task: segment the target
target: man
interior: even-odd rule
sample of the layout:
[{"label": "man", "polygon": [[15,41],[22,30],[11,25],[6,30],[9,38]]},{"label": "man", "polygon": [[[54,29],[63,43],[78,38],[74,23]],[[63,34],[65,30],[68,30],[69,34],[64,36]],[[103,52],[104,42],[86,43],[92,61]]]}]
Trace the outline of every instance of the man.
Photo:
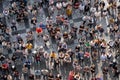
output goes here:
[{"label": "man", "polygon": [[28,50],[28,53],[31,53],[31,48],[32,50],[33,46],[29,41],[26,45],[26,49]]},{"label": "man", "polygon": [[28,69],[26,65],[24,65],[22,69],[23,75],[24,75],[24,79],[27,80],[28,74]]},{"label": "man", "polygon": [[15,20],[12,20],[12,24],[11,22],[12,26],[11,27],[12,31],[17,31],[16,22]]}]

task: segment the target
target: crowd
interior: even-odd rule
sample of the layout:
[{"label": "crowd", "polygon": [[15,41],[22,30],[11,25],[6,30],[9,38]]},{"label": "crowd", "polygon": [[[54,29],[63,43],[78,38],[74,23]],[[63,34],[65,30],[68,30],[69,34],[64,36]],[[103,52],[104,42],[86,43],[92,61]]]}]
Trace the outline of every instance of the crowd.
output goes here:
[{"label": "crowd", "polygon": [[[0,37],[0,80],[37,80],[37,79],[44,80],[111,80],[119,80],[120,68],[120,13],[119,8],[117,0],[106,0],[108,1],[102,0],[41,0],[37,1],[32,4],[25,0],[10,0],[9,8],[4,8],[3,13],[4,17],[11,22],[11,25],[5,24],[0,18],[0,28],[1,32]],[[35,31],[27,31],[25,38],[18,33],[17,35],[12,35],[12,32],[17,31],[19,26],[16,25],[27,21],[30,20],[30,24],[37,30]],[[71,27],[69,20],[72,16],[74,11],[79,10],[79,12],[82,16],[82,23],[78,26],[72,25]],[[48,14],[46,17],[46,24],[42,22],[38,22],[37,16],[40,14],[44,14],[43,8],[48,9]],[[36,65],[40,66],[45,65],[44,69],[41,69],[35,70],[34,74],[30,71]],[[39,43],[43,42],[44,45],[40,45],[36,47],[36,39]],[[53,17],[56,10],[58,13],[54,21]],[[104,26],[101,22],[104,19],[106,21]],[[51,49],[53,45],[57,45],[55,49]],[[22,66],[21,68],[18,68],[18,64]],[[13,40],[12,36],[15,36],[15,40]],[[4,52],[5,49],[8,52]],[[46,50],[51,50],[50,52]],[[20,76],[24,76],[24,79],[22,77]],[[39,26],[36,24],[39,23]],[[44,64],[40,63],[44,62]],[[64,74],[61,73],[66,73]]]}]

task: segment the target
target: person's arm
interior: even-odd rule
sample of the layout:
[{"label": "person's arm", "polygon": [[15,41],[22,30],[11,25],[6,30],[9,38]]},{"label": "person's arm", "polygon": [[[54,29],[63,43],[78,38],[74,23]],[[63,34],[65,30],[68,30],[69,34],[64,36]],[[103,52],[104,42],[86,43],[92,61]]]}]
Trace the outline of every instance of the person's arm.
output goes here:
[{"label": "person's arm", "polygon": [[69,56],[69,63],[71,63],[71,58]]},{"label": "person's arm", "polygon": [[48,80],[53,80],[55,78],[48,76]]},{"label": "person's arm", "polygon": [[66,60],[66,57],[64,57],[64,62],[68,62]]}]

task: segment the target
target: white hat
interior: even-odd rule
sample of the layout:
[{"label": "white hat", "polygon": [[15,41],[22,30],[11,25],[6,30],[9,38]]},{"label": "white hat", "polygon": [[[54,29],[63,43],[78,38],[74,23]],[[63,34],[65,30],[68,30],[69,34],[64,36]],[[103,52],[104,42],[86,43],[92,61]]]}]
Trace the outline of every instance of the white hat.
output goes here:
[{"label": "white hat", "polygon": [[37,52],[38,51],[34,50],[33,53],[36,54]]},{"label": "white hat", "polygon": [[116,62],[116,59],[113,59],[113,62]]},{"label": "white hat", "polygon": [[40,49],[44,47],[42,46],[40,46]]}]

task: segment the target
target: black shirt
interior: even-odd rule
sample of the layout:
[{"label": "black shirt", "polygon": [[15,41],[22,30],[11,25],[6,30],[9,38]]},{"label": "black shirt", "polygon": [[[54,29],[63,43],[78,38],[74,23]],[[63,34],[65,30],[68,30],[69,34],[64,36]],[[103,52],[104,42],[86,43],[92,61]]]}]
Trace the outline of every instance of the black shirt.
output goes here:
[{"label": "black shirt", "polygon": [[53,75],[49,75],[48,78],[48,80],[53,80],[54,78],[54,76]]}]

